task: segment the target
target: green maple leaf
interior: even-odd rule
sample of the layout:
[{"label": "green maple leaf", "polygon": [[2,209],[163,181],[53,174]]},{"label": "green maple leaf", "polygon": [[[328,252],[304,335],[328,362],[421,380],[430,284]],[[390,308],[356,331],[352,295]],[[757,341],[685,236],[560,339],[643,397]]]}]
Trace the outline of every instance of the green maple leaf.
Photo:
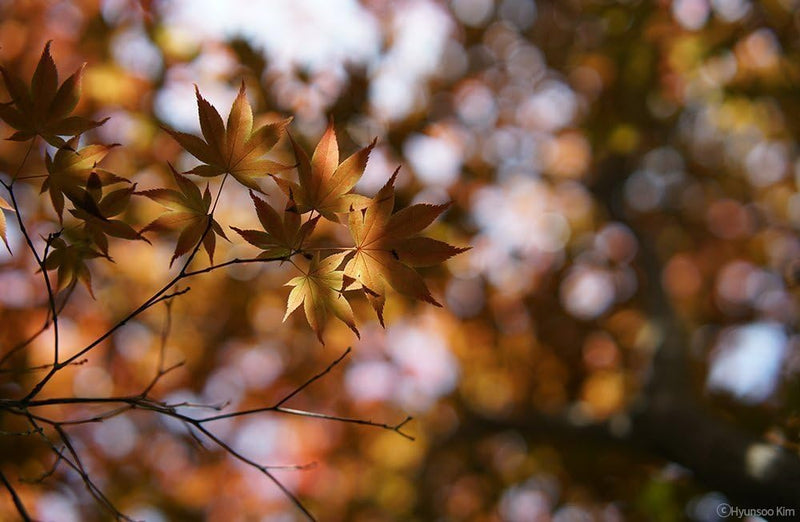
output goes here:
[{"label": "green maple leaf", "polygon": [[343,322],[360,338],[354,319],[352,309],[343,292],[352,281],[343,271],[337,269],[344,259],[345,253],[336,254],[320,259],[318,252],[313,258],[307,272],[303,275],[292,279],[285,285],[293,287],[289,296],[284,320],[303,303],[306,319],[323,345],[323,334],[328,316],[331,314]]},{"label": "green maple leaf", "polygon": [[415,236],[433,222],[449,205],[416,204],[405,208],[393,214],[395,173],[364,209],[350,209],[348,225],[355,245],[343,272],[360,284],[376,312],[382,325],[386,283],[402,295],[427,302],[436,306],[441,306],[431,295],[423,279],[414,267],[435,265],[465,250],[434,239]]},{"label": "green maple leaf", "polygon": [[[212,264],[216,243],[217,234],[227,240],[224,232],[219,223],[210,216],[211,196],[208,185],[202,194],[195,183],[178,173],[173,167],[169,165],[180,191],[161,188],[142,191],[138,193],[147,197],[159,203],[171,211],[161,216],[145,227],[142,231],[179,227],[182,229],[179,235],[174,253],[170,263],[170,267],[177,258],[187,253],[202,239],[204,247]],[[211,218],[211,229],[206,233],[209,223]]]},{"label": "green maple leaf", "polygon": [[315,210],[330,221],[339,222],[335,213],[345,213],[352,206],[363,206],[369,198],[350,192],[363,174],[370,153],[375,145],[375,141],[350,156],[340,164],[338,145],[334,128],[331,123],[323,135],[310,160],[304,150],[292,139],[291,141],[296,158],[299,177],[299,183],[279,178],[274,179],[286,194],[296,201],[299,213]]},{"label": "green maple leaf", "polygon": [[65,147],[66,143],[60,136],[76,136],[105,123],[106,119],[99,121],[93,121],[79,116],[69,116],[78,103],[81,92],[81,79],[84,65],[72,75],[59,87],[57,69],[50,53],[51,42],[47,42],[33,76],[29,87],[17,76],[4,67],[0,68],[6,88],[12,99],[10,102],[0,103],[0,118],[17,131],[8,139],[16,141],[26,141],[38,135],[57,148]]},{"label": "green maple leaf", "polygon": [[313,232],[319,217],[318,215],[302,224],[294,202],[290,199],[287,203],[283,218],[265,201],[259,198],[251,191],[250,195],[254,203],[258,217],[264,231],[252,230],[242,230],[235,227],[231,227],[249,243],[264,251],[257,257],[265,259],[288,257],[298,251],[307,237]]},{"label": "green maple leaf", "polygon": [[199,91],[195,85],[199,117],[203,139],[191,134],[165,129],[182,147],[205,164],[196,167],[186,173],[207,177],[229,174],[243,185],[253,190],[262,192],[255,179],[289,168],[284,165],[262,158],[265,154],[271,150],[281,137],[290,119],[265,125],[253,131],[253,116],[252,109],[247,99],[244,82],[232,106],[227,122],[227,129],[217,110],[201,96]]}]

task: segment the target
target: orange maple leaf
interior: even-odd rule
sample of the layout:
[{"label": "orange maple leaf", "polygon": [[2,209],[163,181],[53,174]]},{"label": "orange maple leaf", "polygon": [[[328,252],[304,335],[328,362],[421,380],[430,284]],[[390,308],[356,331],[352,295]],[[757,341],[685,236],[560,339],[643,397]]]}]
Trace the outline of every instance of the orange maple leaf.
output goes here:
[{"label": "orange maple leaf", "polygon": [[45,156],[45,163],[48,175],[41,187],[41,192],[49,191],[50,197],[55,210],[61,221],[65,202],[64,196],[73,201],[82,197],[83,191],[79,188],[86,187],[91,175],[96,175],[103,184],[109,184],[130,181],[105,170],[97,168],[97,164],[101,161],[116,144],[109,145],[93,144],[76,151],[78,140],[77,136],[68,141],[65,147],[58,149],[51,159],[49,152]]},{"label": "orange maple leaf", "polygon": [[7,139],[18,141],[26,141],[38,135],[58,149],[67,144],[60,136],[77,136],[106,122],[108,118],[98,121],[76,116],[69,116],[76,106],[80,97],[83,65],[59,87],[57,69],[50,53],[51,42],[47,42],[32,78],[30,88],[17,76],[4,67],[0,68],[6,88],[12,99],[10,102],[0,103],[0,118],[17,131]]},{"label": "orange maple leaf", "polygon": [[200,95],[199,89],[195,86],[201,130],[205,140],[191,134],[165,129],[182,147],[205,164],[196,167],[186,173],[207,177],[230,174],[243,185],[255,191],[262,192],[255,179],[289,168],[279,163],[262,158],[278,141],[291,119],[265,125],[254,131],[252,109],[247,99],[244,81],[242,82],[238,95],[234,101],[228,118],[226,127],[218,111]]},{"label": "orange maple leaf", "polygon": [[[212,199],[208,186],[202,194],[196,184],[176,171],[170,163],[170,168],[180,191],[162,188],[146,190],[138,193],[159,203],[172,211],[159,217],[144,228],[141,232],[157,229],[170,228],[180,225],[182,230],[178,238],[175,250],[170,262],[170,267],[177,258],[187,253],[202,239],[204,247],[212,264],[216,243],[216,234],[227,240],[223,230],[217,221],[213,219],[209,213]],[[210,230],[206,232],[209,224],[211,218]]]},{"label": "orange maple leaf", "polygon": [[54,238],[50,244],[50,251],[43,263],[46,270],[57,270],[58,281],[56,291],[59,292],[73,285],[78,281],[82,282],[93,297],[92,280],[90,271],[86,264],[87,260],[100,257],[107,257],[92,248],[89,239],[82,230],[72,231],[73,243],[68,243],[61,237]]},{"label": "orange maple leaf", "polygon": [[301,225],[301,218],[296,209],[295,201],[289,200],[283,218],[265,201],[259,198],[251,190],[250,195],[254,203],[258,217],[264,231],[252,230],[242,230],[235,227],[230,227],[249,243],[263,250],[258,258],[267,259],[289,257],[300,249],[304,241],[313,231],[320,216],[312,218]]},{"label": "orange maple leaf", "polygon": [[304,150],[292,139],[291,141],[298,165],[299,183],[279,178],[274,178],[284,192],[296,201],[300,213],[315,210],[331,221],[338,222],[335,214],[347,212],[350,206],[363,206],[369,198],[350,192],[363,174],[370,153],[375,145],[375,141],[350,156],[340,164],[338,144],[333,124],[330,124],[316,148],[310,161]]},{"label": "orange maple leaf", "polygon": [[394,182],[397,175],[397,171],[364,209],[352,209],[349,213],[349,229],[355,242],[355,249],[344,269],[344,273],[359,283],[365,292],[383,326],[383,309],[385,301],[385,282],[402,295],[427,302],[437,306],[441,306],[431,295],[422,277],[413,267],[434,265],[468,249],[456,247],[434,239],[416,236],[448,208],[450,204],[440,205],[418,204],[407,207],[393,214],[394,200]]},{"label": "orange maple leaf", "polygon": [[125,211],[135,190],[135,185],[112,191],[104,195],[100,177],[95,173],[91,173],[85,190],[76,188],[76,197],[73,201],[75,208],[70,210],[71,214],[84,222],[84,230],[105,257],[109,258],[108,251],[108,240],[106,236],[110,236],[122,239],[148,241],[136,231],[127,223],[121,220],[112,218]]},{"label": "orange maple leaf", "polygon": [[317,335],[320,342],[324,344],[323,333],[327,320],[328,314],[332,314],[343,322],[360,338],[354,319],[352,309],[343,292],[352,281],[343,271],[337,269],[341,264],[346,253],[335,254],[321,259],[318,252],[313,258],[308,270],[304,275],[293,278],[285,285],[293,287],[288,299],[284,320],[302,304],[308,322]]}]

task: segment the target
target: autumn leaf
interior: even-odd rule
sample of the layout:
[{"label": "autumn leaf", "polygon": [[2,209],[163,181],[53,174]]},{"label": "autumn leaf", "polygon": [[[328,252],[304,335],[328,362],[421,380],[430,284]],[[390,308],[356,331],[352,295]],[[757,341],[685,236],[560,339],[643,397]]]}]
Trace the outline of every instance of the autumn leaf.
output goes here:
[{"label": "autumn leaf", "polygon": [[343,271],[337,269],[341,264],[346,253],[335,254],[321,259],[318,252],[313,258],[307,272],[303,276],[295,277],[285,285],[293,287],[289,296],[284,320],[303,303],[307,320],[322,344],[324,344],[323,333],[329,313],[343,321],[360,339],[360,335],[356,327],[352,310],[343,293],[346,288],[352,281]]},{"label": "autumn leaf", "polygon": [[110,236],[122,239],[148,241],[124,221],[112,218],[122,213],[127,208],[131,196],[135,191],[135,185],[112,191],[104,195],[101,182],[97,173],[92,173],[89,178],[86,190],[77,189],[78,193],[73,201],[75,208],[69,211],[73,216],[84,221],[84,230],[103,254],[108,258],[108,240],[106,236]]},{"label": "autumn leaf", "polygon": [[254,131],[252,109],[247,99],[244,81],[233,104],[227,122],[227,129],[217,110],[201,96],[195,85],[201,131],[204,138],[164,128],[182,147],[205,164],[196,167],[186,173],[207,177],[212,177],[228,173],[245,186],[261,193],[255,179],[289,168],[287,166],[262,158],[277,143],[290,119],[265,125]]},{"label": "autumn leaf", "polygon": [[102,160],[115,145],[103,145],[97,144],[88,146],[76,151],[78,140],[77,136],[68,141],[66,147],[58,149],[51,159],[49,152],[45,156],[45,163],[48,174],[41,188],[41,192],[49,191],[50,197],[54,208],[61,221],[66,197],[73,201],[84,197],[81,188],[86,186],[91,175],[96,175],[102,184],[110,184],[130,181],[105,170],[97,168],[97,164]]},{"label": "autumn leaf", "polygon": [[105,123],[106,119],[99,121],[93,121],[79,116],[69,116],[78,103],[81,92],[81,79],[84,67],[83,65],[59,87],[57,69],[50,53],[51,42],[47,42],[32,78],[30,88],[18,77],[4,67],[0,68],[6,89],[12,98],[10,102],[0,103],[0,118],[17,131],[8,139],[16,141],[26,141],[38,135],[57,148],[65,147],[66,143],[60,136],[76,136]]},{"label": "autumn leaf", "polygon": [[436,265],[465,250],[434,239],[416,236],[436,219],[450,205],[415,204],[393,214],[394,200],[394,183],[397,171],[364,209],[352,209],[349,213],[348,226],[355,243],[355,249],[344,269],[344,273],[361,285],[383,325],[383,309],[385,301],[385,282],[401,295],[427,302],[437,306],[441,306],[431,295],[423,279],[413,267]]},{"label": "autumn leaf", "polygon": [[8,203],[4,198],[0,197],[0,236],[1,237],[10,254],[11,250],[7,240],[7,234],[6,236],[7,228],[6,219],[4,214],[1,210],[7,210],[15,212],[13,206]]},{"label": "autumn leaf", "polygon": [[250,191],[250,195],[254,203],[258,217],[264,231],[252,230],[242,230],[235,227],[230,227],[249,243],[263,250],[258,257],[264,259],[284,258],[290,256],[301,248],[304,241],[313,231],[320,216],[312,218],[301,225],[301,218],[295,209],[296,205],[291,199],[287,202],[287,206],[282,218],[269,204]]},{"label": "autumn leaf", "polygon": [[77,237],[69,244],[61,237],[54,238],[50,244],[50,251],[44,261],[45,270],[57,270],[58,280],[56,291],[59,292],[79,281],[83,283],[91,295],[94,297],[92,286],[91,272],[86,264],[87,260],[100,257],[107,257],[92,248],[88,239],[81,230],[72,233]]},{"label": "autumn leaf", "polygon": [[363,174],[370,153],[375,145],[375,141],[350,156],[340,164],[338,145],[334,128],[332,123],[323,135],[310,160],[303,149],[292,138],[291,142],[296,158],[299,177],[299,184],[280,178],[274,178],[284,192],[296,201],[300,214],[314,209],[331,221],[338,222],[336,213],[345,213],[352,206],[363,206],[369,198],[350,192]]},{"label": "autumn leaf", "polygon": [[[187,253],[202,239],[204,247],[212,264],[216,243],[216,234],[227,240],[227,238],[221,226],[209,214],[212,199],[208,186],[202,194],[200,190],[194,182],[178,173],[173,167],[169,165],[180,191],[161,188],[142,191],[137,193],[145,196],[172,211],[154,220],[141,231],[143,233],[149,230],[180,227],[181,229],[173,256],[170,262],[170,267],[177,258]],[[211,218],[210,230],[206,233],[209,223]]]}]

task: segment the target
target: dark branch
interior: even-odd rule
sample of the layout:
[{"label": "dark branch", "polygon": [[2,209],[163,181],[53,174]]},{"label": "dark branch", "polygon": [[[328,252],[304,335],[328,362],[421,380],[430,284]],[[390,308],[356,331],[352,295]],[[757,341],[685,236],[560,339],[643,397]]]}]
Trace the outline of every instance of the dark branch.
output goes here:
[{"label": "dark branch", "polygon": [[4,473],[0,469],[0,481],[2,481],[4,485],[9,492],[11,496],[16,509],[18,513],[23,521],[28,522],[32,520],[20,498],[18,494],[13,486],[6,477]]}]

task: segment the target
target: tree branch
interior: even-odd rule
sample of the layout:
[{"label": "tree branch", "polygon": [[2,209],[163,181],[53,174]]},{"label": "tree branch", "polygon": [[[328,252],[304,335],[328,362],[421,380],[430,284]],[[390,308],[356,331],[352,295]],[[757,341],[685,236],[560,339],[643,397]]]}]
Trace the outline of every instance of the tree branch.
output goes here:
[{"label": "tree branch", "polygon": [[16,509],[21,518],[24,522],[28,522],[32,520],[20,498],[18,494],[13,486],[6,477],[4,473],[0,469],[0,481],[2,481],[4,485],[9,492],[11,496]]}]

